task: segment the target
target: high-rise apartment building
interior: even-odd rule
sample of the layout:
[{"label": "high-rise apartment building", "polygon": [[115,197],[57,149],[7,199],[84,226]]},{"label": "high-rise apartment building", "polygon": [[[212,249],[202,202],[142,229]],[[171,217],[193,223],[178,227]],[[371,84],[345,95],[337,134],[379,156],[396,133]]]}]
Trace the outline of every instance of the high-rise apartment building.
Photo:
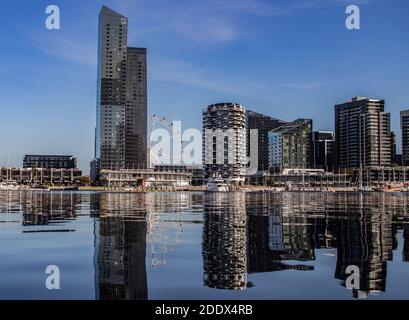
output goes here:
[{"label": "high-rise apartment building", "polygon": [[203,114],[203,158],[204,178],[209,180],[215,177],[222,177],[226,182],[238,184],[244,182],[246,171],[247,158],[246,155],[246,137],[247,133],[246,128],[246,116],[244,107],[235,103],[221,103],[212,105],[204,109]]},{"label": "high-rise apartment building", "polygon": [[289,168],[294,169],[305,169],[310,167],[311,161],[310,149],[311,145],[312,124],[312,120],[308,119],[299,119],[291,123],[286,124],[269,132],[269,166],[272,171],[277,173]]},{"label": "high-rise apartment building", "polygon": [[391,143],[390,114],[384,111],[385,101],[363,97],[355,97],[351,101],[335,106],[336,158],[336,166],[339,168],[356,168],[362,166],[391,166]]},{"label": "high-rise apartment building", "polygon": [[103,5],[99,17],[98,66],[97,109],[95,155],[99,169],[122,169],[145,168],[147,164],[147,72],[146,49],[138,48],[128,48],[127,44],[128,32],[128,19]]},{"label": "high-rise apartment building", "polygon": [[327,171],[333,170],[334,164],[335,135],[334,132],[326,131],[317,131],[313,132],[312,139],[312,151],[311,149],[312,157],[312,165],[314,169],[323,169]]},{"label": "high-rise apartment building", "polygon": [[391,132],[391,140],[390,138],[391,146],[391,164],[394,165],[399,165],[399,162],[397,158],[396,138],[396,134],[393,132]]},{"label": "high-rise apartment building", "polygon": [[401,111],[400,116],[401,129],[402,139],[402,161],[404,166],[409,166],[409,110],[404,110],[406,111]]},{"label": "high-rise apartment building", "polygon": [[147,164],[147,88],[147,53],[145,48],[127,48],[127,55],[126,87],[125,130],[125,167],[128,169],[141,169],[146,168]]},{"label": "high-rise apartment building", "polygon": [[[247,138],[250,139],[250,130],[258,130],[258,172],[264,172],[269,170],[268,133],[272,130],[282,126],[286,124],[287,122],[278,119],[262,114],[250,110],[246,112],[247,118],[247,126],[248,134]],[[246,152],[250,155],[250,149]]]}]

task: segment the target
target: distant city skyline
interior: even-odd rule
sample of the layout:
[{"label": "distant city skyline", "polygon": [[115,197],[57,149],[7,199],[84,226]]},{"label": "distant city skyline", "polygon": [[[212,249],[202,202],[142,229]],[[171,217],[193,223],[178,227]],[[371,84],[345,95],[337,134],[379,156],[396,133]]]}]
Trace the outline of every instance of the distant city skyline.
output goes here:
[{"label": "distant city skyline", "polygon": [[396,133],[400,152],[400,111],[409,108],[408,78],[409,66],[408,20],[409,2],[401,0],[390,1],[378,0],[353,1],[361,7],[361,30],[350,31],[345,28],[345,8],[350,1],[309,1],[307,5],[300,0],[270,2],[245,0],[179,1],[94,1],[87,3],[76,1],[53,1],[61,10],[61,30],[47,30],[44,26],[46,1],[29,2],[19,0],[2,4],[0,18],[5,27],[0,30],[2,66],[0,70],[3,80],[0,84],[1,103],[0,148],[0,165],[6,165],[9,156],[11,166],[21,167],[24,154],[72,154],[78,158],[79,166],[86,174],[93,156],[95,123],[98,13],[103,4],[129,18],[129,46],[148,48],[148,115],[158,114],[172,120],[182,120],[183,128],[201,128],[201,112],[204,107],[215,102],[233,101],[241,104],[250,110],[288,121],[298,118],[311,118],[314,122],[314,130],[334,130],[334,105],[342,103],[354,96],[366,96],[385,100],[385,111],[391,113],[392,130]]}]

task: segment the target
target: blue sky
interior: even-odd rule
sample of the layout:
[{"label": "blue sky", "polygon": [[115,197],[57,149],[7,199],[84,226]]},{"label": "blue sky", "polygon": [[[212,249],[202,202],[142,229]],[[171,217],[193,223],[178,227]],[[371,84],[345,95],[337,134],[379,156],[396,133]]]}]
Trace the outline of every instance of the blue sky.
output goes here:
[{"label": "blue sky", "polygon": [[[100,7],[104,4],[129,17],[129,46],[148,47],[149,71],[149,115],[158,114],[172,120],[182,120],[183,128],[201,127],[201,110],[206,105],[222,101],[236,101],[253,110],[286,120],[303,117],[314,119],[314,130],[333,130],[334,105],[357,95],[386,99],[386,110],[392,113],[392,126],[399,136],[399,111],[409,107],[409,2],[405,0],[216,0],[107,0],[103,1],[57,0],[15,0],[2,2],[0,16],[0,98],[0,165],[5,165],[9,156],[12,165],[21,166],[23,155],[27,153],[73,154],[78,157],[81,168],[87,173],[93,154],[96,96],[97,19]],[[350,31],[345,28],[345,9],[348,4],[358,4],[361,9],[361,31]],[[62,29],[50,31],[45,28],[45,9],[50,3],[60,6]]]}]

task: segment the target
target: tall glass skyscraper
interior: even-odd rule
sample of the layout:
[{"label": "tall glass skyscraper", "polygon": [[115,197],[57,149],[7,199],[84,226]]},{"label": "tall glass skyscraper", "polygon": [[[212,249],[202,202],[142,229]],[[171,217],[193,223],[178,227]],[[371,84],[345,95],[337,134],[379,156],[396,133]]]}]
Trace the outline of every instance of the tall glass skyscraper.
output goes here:
[{"label": "tall glass skyscraper", "polygon": [[113,170],[146,168],[147,164],[147,67],[146,48],[128,48],[127,44],[128,32],[128,19],[103,5],[99,17],[98,64],[97,107],[95,154],[99,169],[109,169]]}]

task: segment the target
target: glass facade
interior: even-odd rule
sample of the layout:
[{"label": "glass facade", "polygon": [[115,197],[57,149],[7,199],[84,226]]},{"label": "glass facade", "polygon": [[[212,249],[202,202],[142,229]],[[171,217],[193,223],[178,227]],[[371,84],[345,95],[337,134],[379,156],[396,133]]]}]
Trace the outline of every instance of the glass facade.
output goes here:
[{"label": "glass facade", "polygon": [[97,109],[95,155],[101,169],[110,169],[114,170],[140,168],[146,167],[147,133],[147,118],[146,49],[127,48],[128,28],[128,19],[104,6],[100,12],[99,21],[98,64]]},{"label": "glass facade", "polygon": [[147,165],[147,56],[146,49],[142,48],[127,48],[127,68],[126,87],[125,138],[125,165],[127,169],[144,169]]},{"label": "glass facade", "polygon": [[311,161],[310,152],[312,132],[312,120],[308,119],[299,119],[269,132],[269,151],[270,169],[274,172],[280,172],[284,169],[306,169],[310,167]]}]

